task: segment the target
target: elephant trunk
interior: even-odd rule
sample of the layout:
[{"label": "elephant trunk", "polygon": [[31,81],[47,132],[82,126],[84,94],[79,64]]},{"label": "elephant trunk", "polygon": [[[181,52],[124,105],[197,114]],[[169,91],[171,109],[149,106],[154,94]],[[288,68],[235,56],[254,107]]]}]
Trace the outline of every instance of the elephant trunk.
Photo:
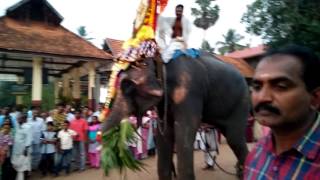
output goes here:
[{"label": "elephant trunk", "polygon": [[129,112],[127,104],[120,100],[116,100],[111,110],[111,112],[110,114],[104,123],[102,127],[103,132],[105,132],[118,125],[119,125],[122,119],[129,116]]}]

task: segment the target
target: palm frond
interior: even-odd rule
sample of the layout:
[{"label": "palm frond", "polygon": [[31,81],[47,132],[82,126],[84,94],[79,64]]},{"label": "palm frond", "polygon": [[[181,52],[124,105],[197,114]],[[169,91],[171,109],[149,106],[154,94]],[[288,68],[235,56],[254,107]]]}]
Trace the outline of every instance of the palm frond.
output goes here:
[{"label": "palm frond", "polygon": [[127,169],[134,171],[139,171],[143,169],[144,164],[140,161],[134,158],[134,157],[127,145],[129,143],[133,143],[137,141],[136,137],[136,133],[133,127],[127,119],[123,119],[119,125],[111,129],[107,132],[103,134],[103,141],[102,160],[102,164],[105,175],[109,175],[110,171],[113,169],[118,169],[121,175]]}]

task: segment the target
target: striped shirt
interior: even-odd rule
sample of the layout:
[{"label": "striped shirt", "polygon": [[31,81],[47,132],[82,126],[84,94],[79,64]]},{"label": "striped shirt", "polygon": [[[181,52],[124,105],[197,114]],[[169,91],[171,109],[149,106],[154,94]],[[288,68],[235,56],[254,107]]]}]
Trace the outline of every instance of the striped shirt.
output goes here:
[{"label": "striped shirt", "polygon": [[244,179],[255,180],[276,180],[280,179],[287,180],[300,179],[320,180],[320,118],[319,114],[317,119],[312,126],[312,128],[307,132],[305,136],[300,139],[291,149],[278,155],[275,154],[275,148],[272,141],[272,137],[271,133],[267,136],[257,143],[256,147],[251,151],[247,157],[245,165]]},{"label": "striped shirt", "polygon": [[56,132],[57,131],[61,130],[65,120],[67,120],[67,117],[65,113],[60,113],[56,112],[53,117],[53,121]]}]

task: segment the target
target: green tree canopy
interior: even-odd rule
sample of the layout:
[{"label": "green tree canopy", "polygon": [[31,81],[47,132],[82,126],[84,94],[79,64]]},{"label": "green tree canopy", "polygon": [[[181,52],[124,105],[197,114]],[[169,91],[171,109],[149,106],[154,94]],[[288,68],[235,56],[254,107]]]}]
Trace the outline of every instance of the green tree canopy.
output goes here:
[{"label": "green tree canopy", "polygon": [[206,30],[215,24],[219,17],[219,12],[220,10],[218,6],[216,5],[213,6],[211,3],[212,1],[216,1],[214,0],[196,0],[196,4],[200,5],[199,6],[199,10],[198,8],[191,8],[192,14],[195,18],[194,23],[195,26],[204,30],[203,39],[203,41],[201,47],[202,50],[207,51],[211,53],[213,53],[214,49],[213,47],[212,49],[208,41],[205,40],[205,34]]},{"label": "green tree canopy", "polygon": [[194,21],[195,26],[202,29],[207,30],[207,29],[215,24],[219,17],[219,12],[220,10],[218,6],[216,5],[213,6],[211,3],[212,1],[216,1],[214,0],[196,0],[195,2],[199,5],[200,9],[196,8],[191,8],[192,14],[196,18]]},{"label": "green tree canopy", "polygon": [[320,35],[320,0],[256,0],[253,4],[249,5],[247,11],[242,18],[243,22],[247,23],[247,31],[250,33],[261,36],[266,42],[269,47],[276,47],[291,43],[303,45],[311,48],[320,54],[320,43],[319,39]]},{"label": "green tree canopy", "polygon": [[229,29],[225,35],[223,35],[224,39],[224,41],[220,41],[216,44],[221,46],[218,50],[220,54],[224,55],[225,53],[229,53],[238,50],[240,50],[247,47],[239,44],[239,41],[243,39],[244,37],[237,33],[236,34],[236,30],[232,29]]},{"label": "green tree canopy", "polygon": [[200,49],[204,51],[211,52],[209,53],[214,53],[214,51],[215,49],[211,47],[208,41],[204,40],[202,43],[201,48]]},{"label": "green tree canopy", "polygon": [[89,41],[95,39],[93,38],[88,37],[88,34],[85,26],[81,26],[77,29],[79,36],[80,36],[86,40]]}]

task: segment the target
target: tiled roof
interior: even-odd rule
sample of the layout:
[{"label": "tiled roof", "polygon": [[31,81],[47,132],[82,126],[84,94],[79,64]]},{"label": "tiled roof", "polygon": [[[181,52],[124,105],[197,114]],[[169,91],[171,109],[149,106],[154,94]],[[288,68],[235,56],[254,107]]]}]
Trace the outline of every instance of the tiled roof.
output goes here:
[{"label": "tiled roof", "polygon": [[125,42],[121,40],[112,39],[110,38],[106,38],[105,41],[108,46],[110,49],[113,56],[117,56],[123,49],[122,48],[122,44]]},{"label": "tiled roof", "polygon": [[112,56],[104,51],[94,46],[94,45],[59,25],[60,26],[47,25],[43,23],[35,21],[29,21],[25,22],[19,21],[5,16],[0,18],[0,50],[15,51],[21,52],[40,53],[56,55],[69,56],[83,58],[111,59],[112,59]]},{"label": "tiled roof", "polygon": [[237,59],[225,56],[219,55],[215,55],[217,58],[225,62],[233,65],[240,71],[242,75],[248,78],[252,77],[254,72],[254,70],[247,62],[242,59]]},{"label": "tiled roof", "polygon": [[235,51],[225,55],[225,56],[233,58],[238,58],[243,59],[252,57],[262,55],[264,52],[265,54],[265,48],[267,48],[263,45],[259,45],[259,46],[251,48],[247,48],[242,50]]}]

